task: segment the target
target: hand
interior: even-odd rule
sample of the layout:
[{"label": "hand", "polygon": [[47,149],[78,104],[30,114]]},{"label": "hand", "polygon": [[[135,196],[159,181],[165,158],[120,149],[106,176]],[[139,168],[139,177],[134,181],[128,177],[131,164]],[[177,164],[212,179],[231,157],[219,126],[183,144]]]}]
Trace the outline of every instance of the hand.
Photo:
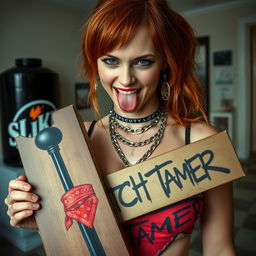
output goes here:
[{"label": "hand", "polygon": [[8,190],[8,195],[5,200],[5,204],[9,207],[7,213],[10,218],[10,224],[15,227],[26,228],[38,230],[38,227],[34,216],[34,212],[41,208],[39,202],[38,204],[39,199],[38,195],[31,192],[32,186],[27,182],[27,178],[23,175],[24,176],[20,176],[14,180],[10,180]]}]

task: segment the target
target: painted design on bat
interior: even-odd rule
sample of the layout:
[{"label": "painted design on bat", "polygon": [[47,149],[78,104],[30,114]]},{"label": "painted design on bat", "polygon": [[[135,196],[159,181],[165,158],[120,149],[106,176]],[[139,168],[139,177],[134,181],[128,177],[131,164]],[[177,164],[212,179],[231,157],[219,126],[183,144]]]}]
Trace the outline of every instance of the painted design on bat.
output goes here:
[{"label": "painted design on bat", "polygon": [[98,199],[95,195],[95,193],[92,185],[90,184],[83,184],[85,185],[80,185],[76,186],[68,191],[62,196],[61,201],[63,203],[66,216],[65,223],[67,231],[70,227],[71,227],[73,223],[72,219],[73,219],[85,225],[90,228],[93,228],[93,225],[96,212],[98,203]]},{"label": "painted design on bat", "polygon": [[[74,186],[70,176],[60,152],[60,148],[59,144],[61,143],[63,136],[61,130],[56,127],[50,127],[43,130],[36,136],[35,141],[36,146],[42,150],[46,150],[50,155],[52,159],[61,182],[66,193],[62,196],[61,201],[63,203],[66,216],[65,223],[67,231],[73,223],[72,219],[77,220],[78,224],[82,224],[91,229],[88,232],[93,230],[93,225],[97,207],[98,203],[98,200],[96,196],[92,184],[87,184]],[[81,226],[82,231],[80,232],[86,233],[87,231]],[[87,236],[84,233],[84,237]]]},{"label": "painted design on bat", "polygon": [[[65,192],[62,198],[64,197],[65,210],[66,214],[66,228],[69,229],[72,224],[72,219],[76,220],[82,235],[90,253],[90,255],[95,256],[105,256],[106,254],[99,238],[96,231],[93,226],[94,219],[96,211],[98,200],[95,195],[93,190],[92,185],[88,184],[84,185],[79,185],[74,187],[73,183],[60,152],[60,143],[62,142],[63,136],[62,132],[59,128],[55,127],[50,127],[43,130],[36,136],[35,141],[36,146],[40,149],[48,152],[51,157]],[[81,201],[84,206],[80,208],[82,209],[85,205],[85,210],[82,215],[78,215],[76,211],[81,212],[77,206]],[[65,198],[69,199],[69,195],[71,197],[74,195],[78,195],[73,201],[66,200],[67,207],[65,203]],[[83,192],[83,196],[79,196],[78,192]],[[88,218],[85,218],[86,214],[88,214]],[[87,225],[82,224],[85,222]],[[89,192],[87,196],[88,190]],[[90,211],[88,210],[90,207]]]}]

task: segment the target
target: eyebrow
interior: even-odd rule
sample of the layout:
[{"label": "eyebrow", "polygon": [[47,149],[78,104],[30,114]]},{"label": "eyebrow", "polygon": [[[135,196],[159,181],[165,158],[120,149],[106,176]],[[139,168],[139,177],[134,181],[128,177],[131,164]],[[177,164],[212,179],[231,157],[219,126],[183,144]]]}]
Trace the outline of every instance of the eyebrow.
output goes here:
[{"label": "eyebrow", "polygon": [[[153,54],[145,54],[140,56],[139,56],[135,58],[134,59],[134,60],[141,59],[149,57],[151,57],[155,58],[156,56]],[[113,55],[109,54],[104,54],[106,55],[102,55],[104,56],[112,58],[119,60],[119,58]]]}]

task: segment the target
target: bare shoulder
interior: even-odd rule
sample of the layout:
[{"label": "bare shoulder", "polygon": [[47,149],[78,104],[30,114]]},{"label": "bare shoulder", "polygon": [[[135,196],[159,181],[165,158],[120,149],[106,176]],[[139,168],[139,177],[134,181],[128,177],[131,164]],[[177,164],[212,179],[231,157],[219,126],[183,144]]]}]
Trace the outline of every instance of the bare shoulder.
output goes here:
[{"label": "bare shoulder", "polygon": [[212,126],[204,122],[196,122],[191,124],[191,142],[196,142],[194,141],[200,140],[215,134],[218,133],[218,130]]},{"label": "bare shoulder", "polygon": [[85,121],[84,124],[86,130],[88,131],[90,126],[92,122],[93,121]]},{"label": "bare shoulder", "polygon": [[[103,118],[96,121],[94,128],[94,130],[98,132],[102,132],[102,130],[105,130],[108,124],[108,117],[106,116],[104,117]],[[84,125],[87,131],[88,131],[93,121],[84,121]]]}]

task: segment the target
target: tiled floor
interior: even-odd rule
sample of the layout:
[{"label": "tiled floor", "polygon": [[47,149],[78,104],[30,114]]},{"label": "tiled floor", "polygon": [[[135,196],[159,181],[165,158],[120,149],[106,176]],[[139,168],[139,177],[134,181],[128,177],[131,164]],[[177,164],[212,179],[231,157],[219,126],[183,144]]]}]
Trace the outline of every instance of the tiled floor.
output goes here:
[{"label": "tiled floor", "polygon": [[[234,182],[234,196],[235,216],[234,235],[238,256],[256,256],[256,157],[251,159],[242,163],[246,175],[247,176],[243,178]],[[1,255],[18,256],[45,256],[44,250],[42,246],[29,252],[25,253],[16,248],[6,241],[0,238],[0,251]],[[201,256],[201,242],[199,229],[198,224],[195,230],[192,235],[191,244],[191,250],[189,256]]]}]

